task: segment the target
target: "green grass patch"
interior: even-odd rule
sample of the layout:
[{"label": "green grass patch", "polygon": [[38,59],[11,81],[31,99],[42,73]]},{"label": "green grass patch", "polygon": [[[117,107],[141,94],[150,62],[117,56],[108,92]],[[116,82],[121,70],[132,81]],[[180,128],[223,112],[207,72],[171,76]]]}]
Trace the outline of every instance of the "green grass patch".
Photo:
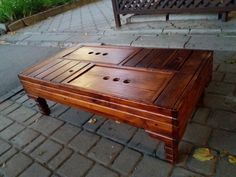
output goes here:
[{"label": "green grass patch", "polygon": [[73,0],[0,0],[0,22],[4,23],[7,22],[11,22],[21,18],[29,16],[38,12],[40,12],[50,8],[56,6],[64,4],[68,2],[75,1]]}]

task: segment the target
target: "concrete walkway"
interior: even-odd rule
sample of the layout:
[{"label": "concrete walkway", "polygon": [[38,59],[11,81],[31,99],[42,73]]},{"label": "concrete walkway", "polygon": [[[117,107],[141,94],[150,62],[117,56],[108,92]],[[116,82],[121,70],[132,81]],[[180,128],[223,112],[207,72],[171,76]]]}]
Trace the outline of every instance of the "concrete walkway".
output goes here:
[{"label": "concrete walkway", "polygon": [[[59,49],[39,48],[43,46],[52,47],[66,47],[81,43],[100,43],[150,47],[210,49],[215,50],[214,57],[214,69],[212,81],[207,89],[204,99],[204,106],[199,107],[193,115],[180,146],[180,159],[177,165],[173,166],[163,161],[163,143],[152,139],[142,130],[86,112],[48,101],[53,114],[46,117],[40,114],[34,101],[28,98],[22,90],[13,91],[15,94],[3,102],[0,101],[0,176],[7,177],[181,177],[187,177],[191,176],[200,177],[234,177],[236,173],[236,166],[229,163],[226,156],[222,156],[222,152],[226,151],[232,155],[236,155],[236,54],[235,18],[233,13],[231,21],[224,23],[214,19],[198,21],[165,21],[138,23],[126,23],[127,17],[122,17],[123,25],[121,29],[115,29],[110,0],[101,0],[89,4],[82,7],[48,19],[33,26],[0,37],[0,45],[1,55],[6,52],[14,59],[20,56],[19,53],[27,55],[26,51],[30,51],[29,59],[23,61],[30,65],[35,61],[58,50]],[[201,162],[193,158],[193,151],[199,147],[208,147],[213,153],[215,158],[209,161]],[[138,19],[132,16],[129,21]]]}]

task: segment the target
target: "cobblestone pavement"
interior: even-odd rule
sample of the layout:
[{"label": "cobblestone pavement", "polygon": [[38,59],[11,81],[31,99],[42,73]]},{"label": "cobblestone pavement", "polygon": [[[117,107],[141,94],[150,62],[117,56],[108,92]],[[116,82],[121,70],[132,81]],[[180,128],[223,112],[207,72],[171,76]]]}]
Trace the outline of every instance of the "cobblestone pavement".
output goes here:
[{"label": "cobblestone pavement", "polygon": [[[231,51],[236,49],[236,13],[231,13],[229,22],[222,22],[217,19],[217,15],[213,14],[209,15],[170,15],[169,21],[165,21],[165,16],[147,16],[131,17],[127,15],[122,18],[122,28],[118,29],[114,28],[114,21],[111,2],[110,0],[84,0],[84,5],[74,10],[69,11],[48,19],[29,27],[19,30],[15,33],[11,33],[0,37],[0,44],[8,43],[24,45],[45,46],[53,46],[66,47],[74,45],[78,43],[102,43],[120,45],[153,47],[207,49],[220,50],[227,50]],[[202,20],[193,20],[199,18]]]},{"label": "cobblestone pavement", "polygon": [[[189,122],[183,140],[180,145],[180,159],[178,164],[174,166],[170,165],[163,160],[163,143],[150,138],[144,131],[127,125],[109,120],[103,117],[48,101],[52,111],[51,116],[42,116],[38,111],[34,101],[28,98],[22,90],[15,90],[10,93],[17,93],[0,104],[0,177],[113,177],[214,177],[235,177],[236,171],[236,166],[229,163],[226,157],[220,157],[220,151],[225,150],[236,156],[236,51],[236,19],[232,16],[231,22],[223,23],[215,19],[198,21],[169,21],[137,23],[126,23],[126,17],[121,18],[123,25],[121,29],[115,29],[110,0],[102,0],[92,2],[77,9],[69,11],[13,33],[0,37],[0,44],[10,43],[15,45],[54,46],[67,47],[79,43],[101,43],[132,46],[205,49],[222,50],[215,52],[214,61],[214,69],[212,81],[206,90],[204,105],[197,109]],[[215,158],[206,162],[197,161],[192,156],[194,150],[199,147],[208,147],[213,151]],[[96,123],[91,123],[91,118],[96,118]],[[136,19],[130,16],[130,22]]]},{"label": "cobblestone pavement", "polygon": [[[173,166],[162,160],[164,156],[163,151],[163,143],[150,138],[142,129],[138,129],[134,127],[107,119],[81,110],[75,109],[48,101],[52,111],[51,116],[42,116],[38,111],[34,101],[30,99],[25,95],[24,91],[20,91],[10,98],[0,104],[0,176],[7,177],[122,177],[201,177],[205,176],[224,177],[235,177],[236,171],[236,166],[229,163],[226,157],[221,157],[219,153],[223,150],[228,151],[231,155],[236,155],[236,79],[236,52],[215,52],[214,61],[214,69],[212,81],[206,90],[206,94],[204,100],[204,106],[198,107],[189,122],[184,136],[179,148],[180,152],[180,159],[177,165]],[[199,147],[208,147],[213,151],[215,158],[209,161],[203,162],[195,160],[192,156],[194,150]],[[91,118],[97,119],[95,123],[91,123]]]}]

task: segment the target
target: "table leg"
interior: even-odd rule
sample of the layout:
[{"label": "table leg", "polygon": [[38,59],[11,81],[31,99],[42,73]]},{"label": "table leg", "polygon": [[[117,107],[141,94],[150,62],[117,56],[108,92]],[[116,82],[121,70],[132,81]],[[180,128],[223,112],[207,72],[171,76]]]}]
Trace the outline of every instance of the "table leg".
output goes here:
[{"label": "table leg", "polygon": [[174,143],[172,144],[165,144],[165,148],[164,146],[165,152],[166,160],[172,164],[176,164],[178,159],[178,144]]},{"label": "table leg", "polygon": [[40,98],[36,98],[35,100],[37,103],[37,105],[41,113],[45,115],[49,115],[50,113],[50,108],[49,108],[47,103],[45,99],[38,97]]}]

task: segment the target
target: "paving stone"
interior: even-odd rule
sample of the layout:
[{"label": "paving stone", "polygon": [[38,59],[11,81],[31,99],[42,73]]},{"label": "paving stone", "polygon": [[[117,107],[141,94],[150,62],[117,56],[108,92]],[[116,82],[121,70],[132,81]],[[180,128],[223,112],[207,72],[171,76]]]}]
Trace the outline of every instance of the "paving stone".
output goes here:
[{"label": "paving stone", "polygon": [[228,161],[226,157],[225,158],[221,158],[218,163],[216,168],[216,172],[215,177],[231,177],[235,176],[236,172],[235,164],[230,164]]},{"label": "paving stone", "polygon": [[30,127],[40,132],[45,135],[49,135],[51,134],[63,124],[63,122],[56,119],[52,118],[48,116],[44,116],[36,122],[33,123]]},{"label": "paving stone", "polygon": [[29,99],[27,95],[25,94],[14,102],[21,104]]},{"label": "paving stone", "polygon": [[226,130],[235,131],[236,129],[236,113],[224,111],[222,110],[217,110],[215,111],[214,111],[212,116],[208,118],[208,124],[215,128],[221,128]]},{"label": "paving stone", "polygon": [[13,102],[8,100],[0,104],[0,111],[2,111],[8,107],[13,104]]},{"label": "paving stone", "polygon": [[47,177],[49,176],[51,172],[49,170],[37,163],[35,163],[33,164],[18,177]]},{"label": "paving stone", "polygon": [[83,131],[78,135],[70,142],[69,146],[74,149],[74,150],[84,154],[85,153],[98,141],[100,137],[95,134],[87,132],[88,131]]},{"label": "paving stone", "polygon": [[20,105],[16,103],[15,103],[11,105],[2,111],[1,114],[6,115],[10,113],[20,107]]},{"label": "paving stone", "polygon": [[59,175],[63,176],[64,177],[79,177],[84,176],[86,172],[90,169],[93,163],[92,161],[82,156],[75,153],[75,154],[72,155],[70,159],[69,159],[60,167],[58,171]]},{"label": "paving stone", "polygon": [[10,98],[10,100],[15,102],[15,101],[21,97],[26,94],[25,91],[22,91],[18,93],[17,94]]},{"label": "paving stone", "polygon": [[220,65],[218,69],[218,71],[223,72],[236,73],[236,64],[227,64],[224,63],[220,64]]},{"label": "paving stone", "polygon": [[31,153],[31,156],[37,160],[42,163],[46,163],[47,162],[56,154],[60,151],[61,148],[62,150],[62,146],[50,140],[47,140],[35,150]]},{"label": "paving stone", "polygon": [[33,108],[37,103],[36,104],[35,100],[31,99],[26,100],[23,104],[25,107]]},{"label": "paving stone", "polygon": [[174,169],[172,173],[171,177],[204,177],[202,175],[198,174],[182,168],[180,168],[178,167]]},{"label": "paving stone", "polygon": [[222,130],[214,130],[209,141],[209,146],[220,151],[225,150],[226,150],[230,153],[236,155],[236,140],[235,142],[236,137],[236,133],[224,131]]},{"label": "paving stone", "polygon": [[103,124],[97,132],[97,133],[102,135],[103,136],[111,139],[121,143],[127,143],[132,137],[137,129],[137,128],[134,127],[127,124],[121,123],[116,123],[116,122],[112,120],[108,120]]},{"label": "paving stone", "polygon": [[35,34],[26,39],[26,41],[63,41],[67,40],[70,36],[71,35],[65,34],[58,34],[52,33],[48,34],[46,33],[42,33],[40,34]]},{"label": "paving stone", "polygon": [[126,148],[124,148],[122,152],[119,155],[114,162],[112,166],[112,168],[124,175],[128,175],[134,168],[137,163],[141,157],[141,154],[133,150]]},{"label": "paving stone", "polygon": [[14,177],[18,175],[28,167],[32,162],[32,160],[28,157],[25,155],[21,153],[19,153],[17,154],[10,159],[6,164],[4,170],[7,176],[12,177]]},{"label": "paving stone", "polygon": [[211,130],[210,128],[199,124],[193,123],[189,123],[187,126],[185,133],[183,137],[184,140],[191,142],[198,145],[204,145],[206,144],[211,132]]},{"label": "paving stone", "polygon": [[169,20],[181,20],[179,21],[186,20],[217,20],[218,18],[218,14],[196,14],[192,13],[194,14],[190,13],[192,14],[170,14],[169,16]]},{"label": "paving stone", "polygon": [[69,108],[68,106],[59,104],[56,104],[50,108],[51,110],[51,116],[57,118],[58,117],[63,113]]},{"label": "paving stone", "polygon": [[25,121],[35,114],[36,114],[36,111],[33,110],[22,106],[23,107],[21,107],[14,111],[9,114],[8,117],[12,118],[12,119],[17,121],[19,122],[23,122]]},{"label": "paving stone", "polygon": [[193,148],[193,145],[190,143],[183,141],[182,140],[179,144],[179,159],[177,164],[176,165],[176,166],[180,166],[184,167],[185,166],[189,156],[190,155]]},{"label": "paving stone", "polygon": [[22,123],[27,126],[28,126],[35,122],[37,122],[43,115],[40,113],[38,113],[36,114],[24,122]]},{"label": "paving stone", "polygon": [[189,159],[187,164],[188,168],[196,172],[207,175],[213,175],[215,171],[216,167],[217,157],[216,158],[217,154],[215,151],[212,151],[212,154],[216,157],[211,160],[202,162],[194,158],[192,154],[191,155],[190,157],[189,155]]},{"label": "paving stone", "polygon": [[65,148],[63,150],[50,161],[48,165],[50,168],[54,170],[59,166],[72,154],[72,150]]},{"label": "paving stone", "polygon": [[171,35],[165,34],[163,34],[156,37],[150,36],[142,36],[136,40],[132,43],[132,46],[143,47],[143,46],[147,47],[151,47],[158,48],[158,47],[165,48],[183,48],[185,44],[188,40],[189,37],[185,35],[179,35],[181,34],[176,35],[172,34]]},{"label": "paving stone", "polygon": [[123,148],[122,145],[116,143],[111,141],[104,138],[103,138],[96,144],[97,145],[93,147],[88,154],[89,157],[105,165],[107,165],[111,163],[116,157],[122,149]]},{"label": "paving stone", "polygon": [[8,140],[15,136],[16,135],[25,128],[21,125],[17,123],[14,123],[7,128],[0,132],[0,137],[2,137],[4,139]]},{"label": "paving stone", "polygon": [[155,151],[157,147],[157,146],[159,143],[159,141],[152,138],[143,130],[141,129],[139,129],[133,137],[129,143],[128,146],[137,150],[143,152],[147,154],[155,155]]},{"label": "paving stone", "polygon": [[87,177],[99,177],[97,176],[102,177],[118,177],[119,175],[112,171],[98,164],[94,164],[96,165],[90,170],[86,176]]},{"label": "paving stone", "polygon": [[12,139],[11,140],[12,143],[16,146],[21,148],[33,141],[38,135],[39,137],[39,133],[36,132],[30,129],[26,129],[24,130]]},{"label": "paving stone", "polygon": [[[185,48],[196,49],[215,50],[222,50],[231,51],[235,51],[236,47],[236,39],[231,37],[222,36],[215,34],[217,35],[192,35],[190,40],[186,43]],[[225,68],[223,69],[221,65],[220,67],[217,71],[224,72],[222,71],[226,69]],[[230,70],[227,71],[230,72]],[[230,66],[229,68],[231,68]],[[199,40],[200,39],[202,40]],[[226,46],[228,47],[225,47]],[[235,67],[234,68],[235,70]]]},{"label": "paving stone", "polygon": [[69,124],[65,124],[57,130],[52,136],[52,138],[59,142],[63,144],[67,144],[73,137],[81,131],[81,129],[76,127]]},{"label": "paving stone", "polygon": [[210,94],[206,94],[204,98],[204,105],[211,108],[216,109],[221,109],[229,111],[231,111],[235,112],[236,110],[236,101],[234,97],[227,96],[227,97],[222,95]]},{"label": "paving stone", "polygon": [[68,39],[67,38],[66,42],[81,43],[85,42],[86,43],[98,43],[98,39],[101,37],[97,36],[93,36],[89,35],[88,37],[88,35],[80,34],[81,35],[75,34],[77,35],[74,35]]},{"label": "paving stone", "polygon": [[74,125],[81,126],[91,118],[92,114],[92,113],[87,112],[80,110],[71,108],[68,110],[59,117],[59,119],[63,120],[64,121],[68,122]]},{"label": "paving stone", "polygon": [[97,41],[104,44],[113,44],[126,46],[130,46],[131,43],[137,39],[137,36],[129,35],[120,34],[120,35],[113,36],[109,35],[110,36],[104,36]]},{"label": "paving stone", "polygon": [[207,88],[207,92],[218,94],[221,94],[226,96],[229,95],[229,96],[233,95],[234,89],[235,91],[235,86],[234,84],[219,82],[211,82]]},{"label": "paving stone", "polygon": [[86,122],[83,127],[88,130],[94,132],[103,124],[106,119],[107,118],[101,117],[103,116],[94,115],[94,116],[89,119],[94,119],[97,121],[94,123],[89,123],[89,121]]},{"label": "paving stone", "polygon": [[23,151],[27,153],[29,153],[33,151],[35,149],[37,149],[35,148],[39,146],[38,145],[42,143],[46,138],[44,136],[40,135],[40,136],[35,139],[35,140],[25,147]]},{"label": "paving stone", "polygon": [[16,149],[14,148],[12,148],[10,149],[4,153],[5,154],[0,155],[0,165],[2,165],[4,163],[14,155],[17,153]]},{"label": "paving stone", "polygon": [[205,28],[194,28],[196,29],[191,29],[190,32],[190,34],[217,34],[221,33],[221,29],[219,28],[211,28],[213,29],[207,28],[209,29]]},{"label": "paving stone", "polygon": [[9,119],[5,118],[5,117],[0,115],[0,131],[1,131],[13,123],[13,121]]},{"label": "paving stone", "polygon": [[235,83],[236,83],[236,74],[234,73],[226,73],[224,80],[224,82]]},{"label": "paving stone", "polygon": [[10,149],[11,145],[7,143],[0,139],[0,155],[4,153],[5,152]]},{"label": "paving stone", "polygon": [[205,124],[209,115],[210,111],[210,110],[209,108],[201,107],[199,108],[198,108],[193,117],[192,121],[199,123],[201,123]]},{"label": "paving stone", "polygon": [[133,177],[167,177],[170,172],[172,168],[173,167],[169,164],[165,162],[148,156],[144,156],[144,158],[142,160],[135,169],[132,175],[130,176]]},{"label": "paving stone", "polygon": [[213,72],[212,76],[212,80],[215,81],[222,81],[225,74],[226,73],[218,72]]}]

